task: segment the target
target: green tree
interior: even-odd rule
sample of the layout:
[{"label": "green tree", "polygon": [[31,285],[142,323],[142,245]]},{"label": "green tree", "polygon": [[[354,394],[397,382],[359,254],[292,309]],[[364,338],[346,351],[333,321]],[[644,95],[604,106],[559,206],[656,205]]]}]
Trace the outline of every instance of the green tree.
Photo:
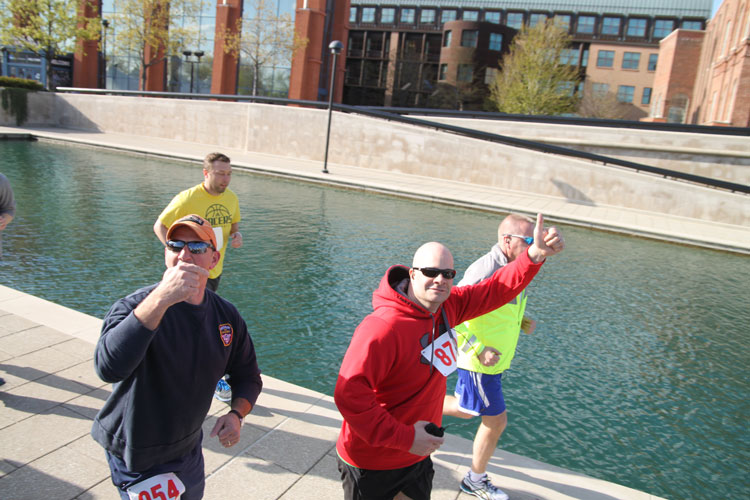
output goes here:
[{"label": "green tree", "polygon": [[616,94],[607,87],[597,86],[595,82],[587,80],[584,85],[584,89],[577,113],[582,117],[624,120],[628,115],[628,104],[618,101]]},{"label": "green tree", "polygon": [[293,54],[298,50],[305,47],[309,41],[305,38],[299,36],[294,27],[294,21],[289,13],[277,14],[273,2],[269,0],[253,0],[245,3],[252,17],[238,20],[236,30],[226,29],[224,34],[225,52],[239,58],[246,57],[250,61],[252,68],[252,95],[257,95],[261,69],[265,65],[280,66],[290,66]]},{"label": "green tree", "polygon": [[199,41],[197,25],[183,25],[183,19],[196,19],[203,7],[204,0],[114,0],[116,14],[112,15],[114,31],[114,52],[137,54],[140,65],[140,90],[145,89],[146,68],[162,62],[170,56],[180,56],[185,47],[196,47]]},{"label": "green tree", "polygon": [[490,85],[490,99],[501,113],[557,115],[576,111],[578,98],[574,90],[580,80],[579,71],[575,65],[560,62],[571,42],[571,38],[565,30],[555,24],[552,19],[531,28],[524,26],[512,42],[509,53],[503,58],[500,71],[496,78]]},{"label": "green tree", "polygon": [[46,61],[46,80],[48,90],[53,88],[51,64],[53,58],[73,51],[77,40],[99,40],[101,28],[100,18],[85,18],[80,8],[81,0],[1,0],[0,5],[0,43],[17,49],[30,51],[44,56]]}]

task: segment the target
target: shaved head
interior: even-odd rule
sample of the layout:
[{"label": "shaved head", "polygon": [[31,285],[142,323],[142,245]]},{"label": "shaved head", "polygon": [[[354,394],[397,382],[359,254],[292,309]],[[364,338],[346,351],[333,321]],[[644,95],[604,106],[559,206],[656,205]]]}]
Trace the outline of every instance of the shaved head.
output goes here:
[{"label": "shaved head", "polygon": [[442,303],[449,297],[453,282],[453,278],[447,278],[440,273],[433,277],[426,276],[419,268],[429,268],[447,270],[453,270],[453,256],[446,246],[437,242],[428,242],[419,247],[414,255],[412,267],[409,271],[410,281],[407,295],[409,299],[433,313],[437,311]]},{"label": "shaved head", "polygon": [[528,246],[519,236],[524,237],[533,237],[535,224],[535,220],[529,217],[515,213],[510,213],[500,224],[498,228],[498,243],[503,253],[508,259],[510,263],[527,250]]},{"label": "shaved head", "polygon": [[438,242],[428,242],[418,248],[414,255],[412,265],[414,267],[428,267],[449,268],[453,268],[453,256],[446,246]]}]

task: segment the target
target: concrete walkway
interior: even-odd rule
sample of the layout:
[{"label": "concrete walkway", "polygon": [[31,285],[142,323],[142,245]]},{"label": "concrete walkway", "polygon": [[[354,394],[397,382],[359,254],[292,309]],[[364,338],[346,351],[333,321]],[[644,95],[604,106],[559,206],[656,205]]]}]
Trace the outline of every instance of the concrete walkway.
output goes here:
[{"label": "concrete walkway", "polygon": [[[100,332],[101,320],[0,285],[0,375],[6,382],[0,389],[0,498],[4,500],[73,499],[118,500],[101,447],[92,440],[89,433],[94,416],[110,392],[109,386],[98,379],[93,370],[93,349]],[[341,419],[331,397],[264,375],[264,389],[252,413],[246,419],[239,444],[227,450],[214,439],[203,440],[207,480],[205,499],[342,499],[334,447]],[[643,500],[658,498],[646,493],[571,472],[504,451],[497,451],[487,471],[513,500],[612,500],[616,499]],[[457,485],[470,464],[472,442],[448,434],[446,444],[432,456],[436,464],[433,498],[439,500],[476,498],[459,492]],[[215,400],[203,428],[206,437],[217,417],[227,412],[227,406]]]},{"label": "concrete walkway", "polygon": [[[233,166],[259,173],[293,178],[311,182],[331,184],[352,189],[371,191],[460,206],[501,212],[516,211],[532,214],[542,211],[551,221],[588,227],[746,254],[750,254],[750,227],[734,225],[612,206],[588,205],[569,201],[565,198],[527,194],[522,192],[388,171],[328,163],[328,175],[321,172],[322,162],[248,152],[241,149],[220,148],[232,159]],[[0,127],[0,138],[29,135],[42,139],[108,148],[121,151],[201,162],[207,152],[217,149],[215,146],[192,142],[184,142],[132,135],[112,133],[101,133],[55,128]]]}]

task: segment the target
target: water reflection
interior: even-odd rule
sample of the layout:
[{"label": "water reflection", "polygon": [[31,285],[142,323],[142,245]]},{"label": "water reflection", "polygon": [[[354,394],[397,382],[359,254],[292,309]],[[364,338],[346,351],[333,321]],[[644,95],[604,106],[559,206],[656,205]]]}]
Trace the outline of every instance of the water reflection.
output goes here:
[{"label": "water reflection", "polygon": [[[511,423],[500,444],[511,451],[670,498],[746,498],[749,457],[747,363],[750,346],[749,267],[745,257],[566,227],[567,252],[546,265],[529,290],[529,311],[539,322],[536,334],[522,337],[512,368],[504,379]],[[417,246],[433,238],[450,246],[460,271],[490,248],[500,216],[238,173],[231,183],[241,202],[244,247],[228,250],[221,292],[239,308],[253,333],[264,372],[331,395],[339,364],[355,326],[370,309],[371,294],[388,265],[408,262]],[[3,172],[12,180],[18,202],[18,215],[3,236],[4,258],[0,263],[3,284],[102,318],[112,301],[159,278],[164,267],[161,247],[150,227],[174,194],[201,181],[200,166],[53,145],[2,142]],[[450,430],[471,438],[477,423],[456,421]]]}]

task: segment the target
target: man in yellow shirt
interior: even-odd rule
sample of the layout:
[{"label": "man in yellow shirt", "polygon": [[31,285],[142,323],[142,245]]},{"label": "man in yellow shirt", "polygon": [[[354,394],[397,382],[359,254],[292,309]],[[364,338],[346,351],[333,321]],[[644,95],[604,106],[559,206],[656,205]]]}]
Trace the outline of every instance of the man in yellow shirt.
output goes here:
[{"label": "man in yellow shirt", "polygon": [[238,199],[235,193],[228,188],[231,178],[232,171],[230,159],[222,153],[209,153],[203,161],[203,182],[176,195],[154,223],[154,232],[165,246],[167,229],[173,222],[186,215],[197,214],[209,221],[215,231],[221,257],[216,267],[210,273],[207,288],[215,292],[217,291],[221,277],[227,244],[230,240],[233,248],[242,247],[242,234],[237,230],[241,217]]},{"label": "man in yellow shirt", "polygon": [[[220,252],[220,258],[216,266],[210,270],[206,288],[216,292],[220,282],[227,245],[230,240],[233,248],[242,247],[242,234],[237,230],[241,217],[238,199],[235,193],[228,188],[231,178],[232,171],[230,158],[221,153],[216,152],[207,154],[203,162],[203,182],[176,195],[156,220],[153,230],[163,244],[167,244],[167,230],[177,219],[190,214],[197,214],[209,221],[216,236],[217,248]],[[231,401],[231,389],[225,377],[220,379],[215,392],[215,397],[221,401],[227,402]]]},{"label": "man in yellow shirt", "polygon": [[[493,311],[456,326],[458,349],[458,377],[454,396],[445,396],[443,414],[466,419],[481,415],[481,421],[474,440],[471,470],[467,473],[460,486],[462,491],[487,500],[507,500],[509,496],[492,484],[486,473],[487,465],[507,424],[507,416],[501,381],[502,373],[509,368],[515,352],[521,328],[527,333],[532,333],[536,322],[524,316],[526,303],[525,288],[512,301]],[[474,284],[484,280],[526,251],[533,242],[534,220],[518,214],[510,214],[500,224],[498,230],[498,242],[490,251],[467,268],[459,286]]]}]

